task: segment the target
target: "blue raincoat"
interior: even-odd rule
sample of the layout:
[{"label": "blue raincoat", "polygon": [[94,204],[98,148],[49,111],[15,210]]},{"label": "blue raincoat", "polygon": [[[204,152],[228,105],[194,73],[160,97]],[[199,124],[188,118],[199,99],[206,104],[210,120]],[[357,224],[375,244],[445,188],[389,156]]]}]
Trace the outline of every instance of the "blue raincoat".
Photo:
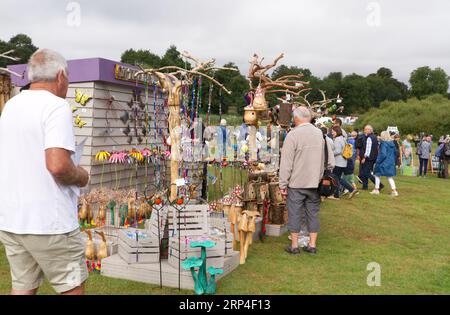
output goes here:
[{"label": "blue raincoat", "polygon": [[375,175],[379,177],[382,176],[391,177],[396,176],[396,149],[395,145],[393,141],[381,141],[380,144],[379,152],[376,163],[375,168]]}]

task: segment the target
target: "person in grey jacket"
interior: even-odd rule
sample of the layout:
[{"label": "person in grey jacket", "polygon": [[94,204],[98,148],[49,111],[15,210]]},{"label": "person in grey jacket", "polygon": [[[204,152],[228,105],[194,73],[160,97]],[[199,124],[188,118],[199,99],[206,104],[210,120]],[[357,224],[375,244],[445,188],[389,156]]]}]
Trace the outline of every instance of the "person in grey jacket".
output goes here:
[{"label": "person in grey jacket", "polygon": [[306,217],[307,228],[310,234],[310,242],[303,250],[314,255],[317,251],[316,244],[319,228],[319,213],[321,200],[318,190],[319,184],[324,174],[325,162],[325,144],[328,145],[328,163],[327,168],[333,168],[334,164],[334,157],[332,153],[332,149],[325,140],[321,131],[310,123],[312,116],[311,111],[303,106],[299,106],[294,112],[294,122],[296,127],[289,132],[282,147],[279,184],[282,194],[287,197],[288,219],[288,228],[291,233],[291,244],[284,249],[291,254],[300,254],[298,240],[302,218]]},{"label": "person in grey jacket", "polygon": [[426,177],[428,165],[428,162],[431,155],[432,147],[431,137],[430,136],[426,136],[419,144],[418,146],[417,153],[419,156],[420,163],[419,166],[419,176],[422,177]]},{"label": "person in grey jacket", "polygon": [[349,199],[353,198],[357,192],[357,190],[343,178],[343,174],[347,167],[347,160],[342,156],[343,152],[346,145],[346,141],[343,136],[341,127],[337,126],[332,126],[333,145],[333,151],[335,159],[335,168],[333,169],[333,173],[339,180],[339,185],[335,192],[334,197],[329,197],[329,199],[333,199],[337,200],[340,199],[341,189],[341,185],[350,192]]}]

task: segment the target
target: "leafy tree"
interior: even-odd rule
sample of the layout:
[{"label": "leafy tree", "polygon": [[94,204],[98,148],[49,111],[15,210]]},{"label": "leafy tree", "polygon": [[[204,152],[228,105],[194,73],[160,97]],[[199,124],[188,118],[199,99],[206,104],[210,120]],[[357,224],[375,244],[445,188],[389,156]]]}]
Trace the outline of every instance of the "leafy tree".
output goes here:
[{"label": "leafy tree", "polygon": [[342,81],[341,91],[341,95],[344,99],[345,108],[346,112],[350,113],[363,112],[370,108],[372,104],[370,100],[370,87],[365,77],[356,74],[352,74],[344,77]]},{"label": "leafy tree", "polygon": [[183,68],[191,69],[191,66],[189,62],[185,62],[182,57],[181,54],[174,45],[171,45],[167,50],[164,55],[161,59],[161,66],[175,66]]},{"label": "leafy tree", "polygon": [[433,70],[430,67],[426,66],[417,69],[412,72],[409,81],[411,85],[411,95],[416,97],[420,99],[432,94],[438,94],[447,95],[449,86],[449,78],[445,71],[441,68],[437,68]]},{"label": "leafy tree", "polygon": [[340,72],[331,72],[328,76],[324,77],[322,81],[320,82],[319,82],[318,86],[321,90],[325,91],[328,98],[332,98],[337,97],[338,94],[342,94],[342,86],[343,74]]},{"label": "leafy tree", "polygon": [[121,58],[121,62],[122,62],[134,65],[140,65],[146,68],[157,68],[161,66],[161,58],[157,55],[153,53],[149,50],[140,50],[128,49],[122,54]]},{"label": "leafy tree", "polygon": [[304,68],[300,68],[295,66],[291,66],[289,67],[285,65],[281,65],[274,69],[274,70],[271,76],[272,79],[275,80],[283,76],[290,75],[297,75],[302,74],[303,76],[303,80],[307,81],[312,77],[312,73],[310,69]]},{"label": "leafy tree", "polygon": [[376,75],[381,78],[385,79],[387,78],[391,78],[393,77],[393,73],[391,69],[383,67],[382,67],[377,71]]},{"label": "leafy tree", "polygon": [[405,100],[407,99],[408,91],[408,87],[403,83],[393,78],[393,74],[391,70],[387,68],[381,67],[376,73],[372,74],[367,77],[367,81],[369,85],[370,95],[370,100],[373,107],[379,107],[381,103],[386,100],[392,101]]},{"label": "leafy tree", "polygon": [[24,34],[18,34],[10,39],[8,42],[2,41],[0,39],[0,52],[5,52],[10,50],[14,50],[13,56],[20,59],[17,61],[1,58],[0,61],[0,67],[6,67],[7,65],[27,63],[29,59],[34,52],[39,49],[33,44],[32,39],[28,36]]},{"label": "leafy tree", "polygon": [[357,120],[355,127],[360,128],[368,124],[372,125],[376,131],[380,132],[390,126],[397,126],[403,135],[412,134],[423,132],[438,136],[447,134],[450,129],[450,99],[439,94],[436,94],[420,100],[416,98],[411,98],[406,101],[391,102],[387,101],[383,102],[379,108],[372,108]]}]

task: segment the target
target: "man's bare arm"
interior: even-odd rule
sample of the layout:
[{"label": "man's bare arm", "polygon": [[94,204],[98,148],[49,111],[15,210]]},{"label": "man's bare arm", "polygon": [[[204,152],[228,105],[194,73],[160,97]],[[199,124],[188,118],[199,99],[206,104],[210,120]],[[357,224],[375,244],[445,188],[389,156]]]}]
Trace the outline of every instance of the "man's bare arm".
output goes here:
[{"label": "man's bare arm", "polygon": [[45,151],[46,159],[46,165],[47,169],[52,175],[58,183],[62,184],[67,186],[74,185],[81,187],[86,186],[89,180],[89,176],[87,172],[83,168],[75,166],[70,156],[70,152],[64,149],[58,148],[50,148]]}]

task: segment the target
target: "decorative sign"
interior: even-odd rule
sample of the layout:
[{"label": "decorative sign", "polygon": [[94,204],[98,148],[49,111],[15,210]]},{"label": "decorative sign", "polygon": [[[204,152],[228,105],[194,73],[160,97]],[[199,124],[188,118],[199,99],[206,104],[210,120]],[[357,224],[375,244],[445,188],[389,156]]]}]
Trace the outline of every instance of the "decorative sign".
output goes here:
[{"label": "decorative sign", "polygon": [[116,80],[124,81],[142,84],[145,84],[146,79],[148,83],[153,81],[151,75],[143,73],[138,75],[139,76],[134,76],[141,70],[137,69],[134,69],[123,65],[117,64],[115,66],[115,76]]}]

